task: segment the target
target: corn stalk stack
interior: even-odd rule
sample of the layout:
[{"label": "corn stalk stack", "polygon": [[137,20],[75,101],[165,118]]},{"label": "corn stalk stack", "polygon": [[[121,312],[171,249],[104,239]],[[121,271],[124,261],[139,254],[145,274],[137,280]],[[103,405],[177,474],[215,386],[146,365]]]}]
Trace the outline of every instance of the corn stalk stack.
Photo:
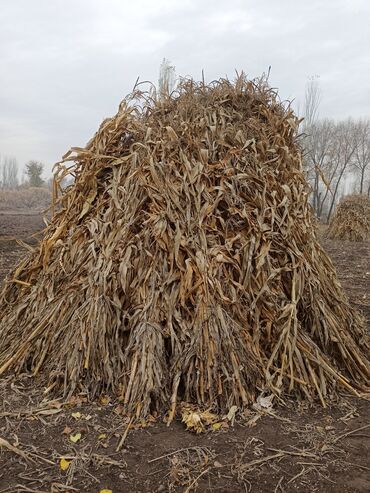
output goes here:
[{"label": "corn stalk stack", "polygon": [[357,194],[346,196],[340,201],[329,225],[327,236],[332,239],[338,239],[354,241],[354,242],[363,241],[370,238],[370,198],[365,195]]},{"label": "corn stalk stack", "polygon": [[[208,85],[183,79],[176,93],[156,100],[137,90],[123,101],[115,117],[105,120],[85,148],[73,148],[57,166],[55,183],[56,211],[38,247],[23,260],[9,276],[1,294],[0,323],[0,374],[31,372],[49,394],[68,396],[82,391],[92,399],[108,391],[117,395],[130,416],[143,418],[150,413],[169,412],[170,421],[173,417],[180,400],[224,414],[233,404],[240,408],[251,404],[263,389],[283,399],[288,393],[325,402],[339,385],[354,392],[365,391],[369,383],[368,341],[362,318],[350,305],[338,281],[332,263],[318,243],[308,200],[308,187],[302,172],[300,149],[296,141],[297,120],[289,106],[281,104],[276,94],[263,82],[248,81],[242,76],[233,83],[223,79]],[[61,194],[59,184],[68,172],[76,178],[74,184]]]}]

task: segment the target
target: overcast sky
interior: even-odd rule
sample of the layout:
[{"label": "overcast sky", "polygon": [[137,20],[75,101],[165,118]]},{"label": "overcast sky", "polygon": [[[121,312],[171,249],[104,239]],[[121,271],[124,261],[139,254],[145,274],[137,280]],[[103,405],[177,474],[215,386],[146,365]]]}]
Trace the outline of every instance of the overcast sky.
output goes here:
[{"label": "overcast sky", "polygon": [[0,0],[0,154],[16,157],[20,165],[31,159],[42,160],[50,167],[72,146],[84,145],[94,133],[103,118],[115,113],[120,100],[131,90],[136,79],[157,81],[159,65],[164,56],[175,65],[177,74],[200,78],[203,69],[208,80],[227,75],[232,77],[235,69],[246,71],[250,77],[260,76],[271,65],[270,83],[280,90],[281,97],[302,101],[307,78],[318,74],[322,91],[320,115],[337,118],[370,116],[370,0],[83,0]]}]

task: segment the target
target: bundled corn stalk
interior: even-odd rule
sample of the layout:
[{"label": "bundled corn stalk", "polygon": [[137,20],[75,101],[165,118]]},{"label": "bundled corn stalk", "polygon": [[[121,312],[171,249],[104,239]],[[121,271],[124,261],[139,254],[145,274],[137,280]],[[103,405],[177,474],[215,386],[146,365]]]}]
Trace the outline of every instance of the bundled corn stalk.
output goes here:
[{"label": "bundled corn stalk", "polygon": [[335,214],[330,222],[327,234],[328,237],[334,239],[341,239],[353,241],[363,241],[370,237],[370,198],[365,195],[357,194],[359,195],[350,195],[343,198],[338,205]]},{"label": "bundled corn stalk", "polygon": [[55,189],[68,172],[75,177],[75,184],[58,196],[56,212],[38,248],[20,263],[8,278],[1,294],[0,323],[0,373],[29,371],[46,383],[46,393],[69,395],[84,392],[92,399],[108,391],[117,394],[128,414],[142,418],[150,413],[169,411],[169,419],[174,418],[177,402],[184,401],[225,414],[232,406],[245,407],[265,390],[283,398],[286,393],[320,398],[323,404],[339,384],[353,391],[366,389],[369,382],[368,342],[361,316],[352,309],[336,277],[332,263],[317,241],[296,137],[297,119],[266,84],[239,78],[233,83],[223,79],[208,85],[184,79],[176,93],[156,101],[137,91],[122,102],[115,117],[105,120],[86,148],[73,148],[57,167]]}]

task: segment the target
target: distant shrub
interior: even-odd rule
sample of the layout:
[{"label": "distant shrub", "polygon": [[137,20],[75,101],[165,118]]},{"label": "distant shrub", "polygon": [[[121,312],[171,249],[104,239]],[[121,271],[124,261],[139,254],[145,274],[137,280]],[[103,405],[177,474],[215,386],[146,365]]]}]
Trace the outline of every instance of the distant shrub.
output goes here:
[{"label": "distant shrub", "polygon": [[7,211],[12,210],[29,209],[37,211],[42,211],[49,207],[51,200],[51,192],[47,188],[35,187],[30,187],[28,188],[21,188],[13,190],[0,190],[0,210]]}]

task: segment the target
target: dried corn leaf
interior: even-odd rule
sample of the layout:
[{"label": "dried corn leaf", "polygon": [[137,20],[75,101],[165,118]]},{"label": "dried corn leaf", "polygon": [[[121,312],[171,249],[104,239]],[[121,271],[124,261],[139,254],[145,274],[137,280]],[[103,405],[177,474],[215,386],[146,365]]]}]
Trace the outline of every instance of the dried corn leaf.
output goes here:
[{"label": "dried corn leaf", "polygon": [[327,234],[328,238],[347,240],[358,242],[370,238],[370,198],[365,195],[350,195],[344,197],[339,203],[333,216],[330,222]]},{"label": "dried corn leaf", "polygon": [[[310,191],[303,175],[301,153],[296,136],[298,121],[289,106],[284,106],[264,81],[249,81],[242,75],[233,83],[224,79],[208,85],[184,79],[175,93],[159,101],[137,91],[122,102],[116,115],[105,120],[85,148],[75,146],[55,168],[55,212],[41,242],[11,273],[0,295],[0,374],[10,373],[15,379],[20,372],[30,371],[44,381],[50,396],[67,396],[72,404],[95,398],[107,406],[111,394],[119,399],[124,412],[139,423],[150,415],[169,411],[169,421],[175,416],[178,401],[191,402],[196,408],[184,418],[197,431],[207,426],[208,419],[196,409],[215,409],[224,417],[234,405],[241,411],[256,400],[261,391],[281,397],[288,393],[325,403],[340,385],[353,392],[369,389],[369,341],[363,319],[351,306],[336,277],[332,263],[317,241],[314,220],[308,201]],[[75,183],[63,191],[59,184],[70,172]]]},{"label": "dried corn leaf", "polygon": [[209,426],[217,420],[217,415],[213,414],[208,411],[201,411],[197,409],[192,406],[188,406],[184,405],[181,410],[181,414],[182,420],[186,425],[187,429],[194,432],[199,433],[205,432]]}]

